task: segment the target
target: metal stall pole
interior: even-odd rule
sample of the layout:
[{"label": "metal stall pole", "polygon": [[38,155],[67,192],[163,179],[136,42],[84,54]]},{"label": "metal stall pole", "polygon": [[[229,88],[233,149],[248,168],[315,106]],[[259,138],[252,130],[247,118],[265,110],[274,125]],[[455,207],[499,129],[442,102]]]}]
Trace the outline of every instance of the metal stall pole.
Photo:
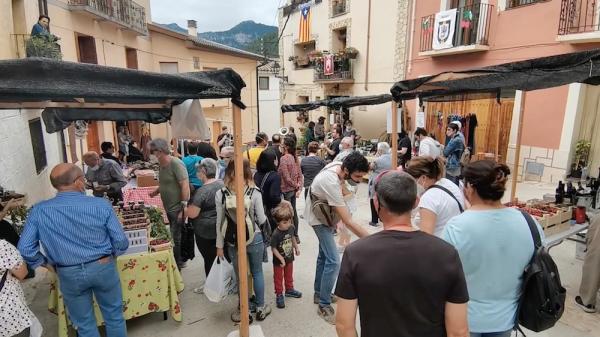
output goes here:
[{"label": "metal stall pole", "polygon": [[522,133],[524,117],[524,109],[526,98],[526,91],[522,91],[521,100],[519,110],[520,111],[519,116],[519,121],[517,137],[517,141],[515,153],[514,163],[512,173],[511,199],[511,202],[515,200],[517,184],[518,176],[518,170],[520,157]]},{"label": "metal stall pole", "polygon": [[392,100],[391,105],[392,121],[392,126],[391,130],[392,134],[391,136],[392,158],[392,168],[396,168],[398,165],[398,132],[397,128],[398,120],[398,111],[396,102]]}]

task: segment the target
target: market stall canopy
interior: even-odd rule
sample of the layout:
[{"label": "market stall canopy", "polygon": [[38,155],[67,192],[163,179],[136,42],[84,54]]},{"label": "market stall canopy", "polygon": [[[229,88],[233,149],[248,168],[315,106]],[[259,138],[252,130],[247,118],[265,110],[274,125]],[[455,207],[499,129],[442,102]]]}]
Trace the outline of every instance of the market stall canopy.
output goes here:
[{"label": "market stall canopy", "polygon": [[389,94],[383,94],[381,95],[346,97],[338,97],[330,99],[316,101],[307,103],[291,105],[283,105],[281,108],[282,112],[308,111],[316,109],[322,106],[326,106],[335,109],[369,105],[377,105],[386,103],[392,101],[392,96]]},{"label": "market stall canopy", "polygon": [[418,98],[425,100],[437,100],[441,97],[447,97],[449,101],[461,94],[473,94],[492,93],[496,95],[503,95],[506,91],[515,90],[529,91],[554,87],[574,83],[582,83],[594,85],[600,84],[600,48],[586,51],[544,57],[467,70],[442,72],[436,75],[396,82],[390,90],[395,101],[408,100]]},{"label": "market stall canopy", "polygon": [[234,104],[243,109],[245,105],[241,102],[241,91],[245,84],[241,77],[232,69],[176,74],[166,74],[41,58],[28,58],[15,60],[0,60],[0,108],[44,108],[44,123],[50,123],[55,131],[75,120],[111,120],[115,121],[134,120],[141,120],[153,123],[161,123],[170,119],[173,106],[189,99],[207,99],[230,98]]}]

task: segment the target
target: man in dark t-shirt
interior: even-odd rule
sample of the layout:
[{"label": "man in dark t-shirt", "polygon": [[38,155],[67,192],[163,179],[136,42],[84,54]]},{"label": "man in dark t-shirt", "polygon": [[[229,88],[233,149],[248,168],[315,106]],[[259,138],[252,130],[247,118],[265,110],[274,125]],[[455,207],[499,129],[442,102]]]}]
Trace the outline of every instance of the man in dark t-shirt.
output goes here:
[{"label": "man in dark t-shirt", "polygon": [[399,138],[398,145],[398,165],[405,167],[406,163],[412,158],[412,146],[410,138],[404,129],[399,135],[398,140]]},{"label": "man in dark t-shirt", "polygon": [[341,139],[342,134],[342,130],[340,126],[336,126],[338,127],[333,128],[333,134],[332,132],[333,139],[329,147],[325,147],[325,148],[327,152],[327,160],[330,162],[339,154],[340,150],[340,145],[342,138]]},{"label": "man in dark t-shirt", "polygon": [[404,173],[392,171],[384,174],[375,185],[374,203],[384,227],[383,231],[358,240],[345,249],[335,293],[338,297],[336,328],[340,337],[357,336],[355,324],[357,310],[360,306],[361,337],[421,337],[468,336],[467,310],[468,294],[465,278],[457,251],[449,244],[438,238],[415,229],[411,224],[411,211],[417,204],[417,187],[414,179]]}]

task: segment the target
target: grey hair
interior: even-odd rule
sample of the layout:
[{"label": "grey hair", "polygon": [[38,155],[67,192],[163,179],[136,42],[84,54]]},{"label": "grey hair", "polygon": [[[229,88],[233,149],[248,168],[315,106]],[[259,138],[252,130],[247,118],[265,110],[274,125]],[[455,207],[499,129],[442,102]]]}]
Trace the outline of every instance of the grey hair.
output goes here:
[{"label": "grey hair", "polygon": [[199,169],[203,170],[205,174],[208,179],[213,179],[216,177],[217,169],[217,163],[214,159],[210,158],[206,158],[196,165],[197,169]]},{"label": "grey hair", "polygon": [[375,186],[375,192],[380,206],[397,215],[402,215],[410,212],[414,208],[417,197],[417,187],[415,179],[407,173],[395,171],[391,171],[383,174]]},{"label": "grey hair", "polygon": [[166,139],[161,138],[157,138],[150,141],[148,146],[151,151],[158,151],[162,152],[166,154],[170,154],[171,152],[170,146]]},{"label": "grey hair", "polygon": [[379,142],[377,145],[377,152],[381,154],[389,154],[390,152],[390,147],[388,143],[386,142]]},{"label": "grey hair", "polygon": [[352,137],[344,137],[341,142],[345,144],[347,144],[351,147],[353,147],[354,146],[354,142]]}]

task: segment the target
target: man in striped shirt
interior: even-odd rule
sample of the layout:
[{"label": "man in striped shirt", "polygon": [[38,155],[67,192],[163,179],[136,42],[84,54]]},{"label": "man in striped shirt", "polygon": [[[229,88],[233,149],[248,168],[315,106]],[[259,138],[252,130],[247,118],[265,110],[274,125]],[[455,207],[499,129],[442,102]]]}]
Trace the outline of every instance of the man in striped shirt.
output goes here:
[{"label": "man in striped shirt", "polygon": [[[124,253],[128,247],[128,240],[111,206],[105,199],[85,196],[85,186],[84,175],[81,169],[73,164],[59,164],[51,171],[50,180],[59,193],[53,198],[36,204],[29,214],[18,248],[25,261],[33,268],[41,266],[57,273],[68,315],[80,337],[99,337],[93,308],[92,295],[96,298],[106,325],[107,336],[122,337],[127,336],[122,307],[122,295],[120,281],[115,262],[115,257]],[[40,243],[44,247],[45,256],[40,251]]]}]

